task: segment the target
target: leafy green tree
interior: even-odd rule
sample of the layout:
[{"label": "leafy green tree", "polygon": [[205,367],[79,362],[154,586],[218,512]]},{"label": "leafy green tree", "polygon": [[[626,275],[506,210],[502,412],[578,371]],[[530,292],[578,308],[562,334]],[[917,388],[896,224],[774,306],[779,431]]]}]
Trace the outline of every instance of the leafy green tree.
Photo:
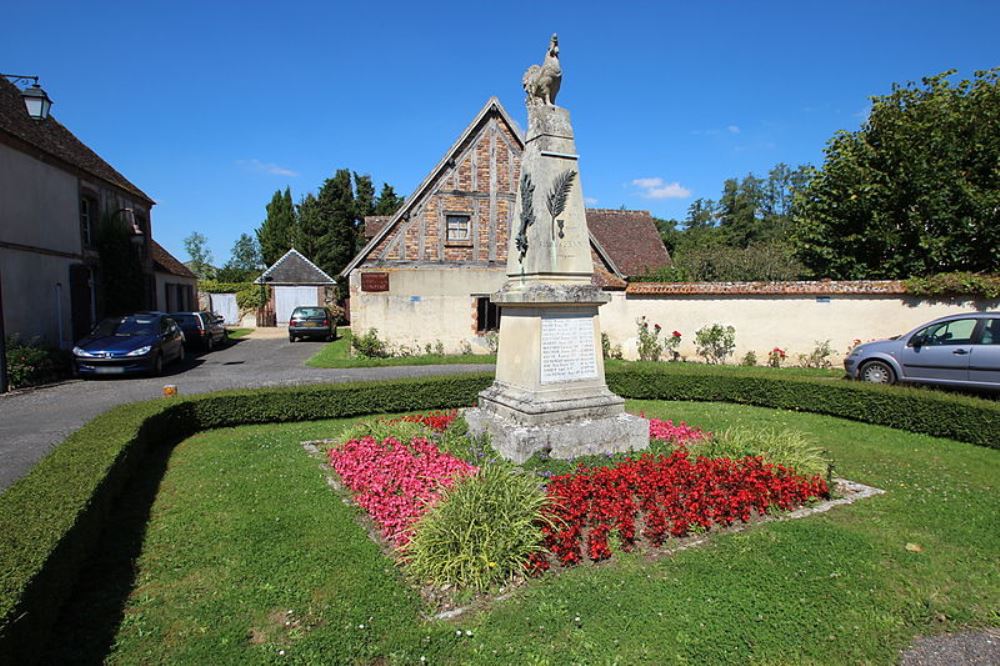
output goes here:
[{"label": "leafy green tree", "polygon": [[187,265],[200,279],[210,279],[214,278],[216,268],[212,267],[213,256],[211,251],[207,246],[207,238],[199,232],[193,232],[183,240],[184,245],[189,258]]},{"label": "leafy green tree", "polygon": [[307,193],[300,201],[297,208],[298,227],[297,227],[294,246],[304,255],[314,261],[320,252],[320,248],[326,241],[329,231],[327,221],[320,216],[317,198],[311,193]]},{"label": "leafy green tree", "polygon": [[308,225],[303,224],[303,237],[308,235],[313,237],[315,250],[307,255],[318,266],[330,275],[337,275],[354,256],[357,236],[356,208],[352,186],[351,172],[347,169],[339,169],[332,178],[326,179],[315,199],[315,204],[308,202],[306,212],[310,217]]},{"label": "leafy green tree", "polygon": [[383,186],[375,202],[375,215],[392,215],[402,206],[404,199],[396,194],[393,187],[387,183],[383,183]]},{"label": "leafy green tree", "polygon": [[227,262],[216,274],[216,279],[222,282],[242,282],[251,280],[259,273],[263,266],[259,247],[256,240],[248,234],[242,233],[233,246],[230,258]]},{"label": "leafy green tree", "polygon": [[951,84],[952,71],[923,79],[921,84],[894,85],[889,95],[873,97],[869,118],[857,132],[839,131],[826,146],[824,167],[814,172],[796,202],[794,242],[800,259],[817,275],[841,279],[874,278],[902,278],[951,271],[999,272],[1000,264],[1000,68],[976,72],[974,79]]},{"label": "leafy green tree", "polygon": [[275,192],[270,203],[266,207],[267,216],[256,232],[262,258],[264,263],[269,266],[279,259],[293,246],[298,234],[296,230],[297,222],[290,188],[286,187],[284,193],[279,190]]},{"label": "leafy green tree", "polygon": [[375,215],[376,206],[375,191],[371,176],[354,173],[355,223],[356,234],[355,243],[355,252],[365,245],[364,236],[364,218],[371,215]]}]

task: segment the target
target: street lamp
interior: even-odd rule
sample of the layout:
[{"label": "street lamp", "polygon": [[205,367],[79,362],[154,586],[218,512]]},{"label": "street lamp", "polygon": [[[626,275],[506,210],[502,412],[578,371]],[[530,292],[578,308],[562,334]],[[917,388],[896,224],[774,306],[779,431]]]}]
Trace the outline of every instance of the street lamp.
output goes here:
[{"label": "street lamp", "polygon": [[45,91],[40,87],[37,76],[6,74],[0,74],[10,79],[13,83],[33,81],[33,85],[22,90],[21,95],[26,107],[29,116],[36,120],[44,120],[48,117],[52,102]]}]

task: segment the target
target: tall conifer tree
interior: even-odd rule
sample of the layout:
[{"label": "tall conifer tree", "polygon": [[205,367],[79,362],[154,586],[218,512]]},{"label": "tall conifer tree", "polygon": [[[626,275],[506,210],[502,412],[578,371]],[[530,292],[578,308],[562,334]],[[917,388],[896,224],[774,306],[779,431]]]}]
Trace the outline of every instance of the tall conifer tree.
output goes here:
[{"label": "tall conifer tree", "polygon": [[269,266],[282,256],[292,247],[297,236],[296,230],[297,222],[290,190],[287,186],[284,192],[276,191],[266,208],[267,216],[256,232],[264,263]]}]

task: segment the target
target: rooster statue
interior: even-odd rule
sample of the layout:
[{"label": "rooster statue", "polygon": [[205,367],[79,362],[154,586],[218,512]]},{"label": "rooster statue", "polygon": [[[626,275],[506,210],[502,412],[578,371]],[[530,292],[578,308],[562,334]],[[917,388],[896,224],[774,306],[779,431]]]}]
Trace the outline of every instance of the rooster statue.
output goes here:
[{"label": "rooster statue", "polygon": [[533,65],[528,68],[523,77],[522,83],[527,96],[526,102],[528,106],[536,106],[540,105],[555,106],[555,100],[561,84],[562,74],[559,58],[558,36],[554,33],[551,38],[548,50],[542,65]]}]

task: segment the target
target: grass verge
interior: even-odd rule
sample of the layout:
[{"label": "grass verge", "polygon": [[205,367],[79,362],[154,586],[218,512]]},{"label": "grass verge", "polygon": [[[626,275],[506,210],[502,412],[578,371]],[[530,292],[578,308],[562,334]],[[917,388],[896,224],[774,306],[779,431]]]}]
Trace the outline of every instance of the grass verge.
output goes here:
[{"label": "grass verge", "polygon": [[714,539],[709,546],[653,561],[625,555],[599,566],[583,566],[529,583],[508,600],[452,623],[421,621],[419,600],[353,519],[355,512],[326,487],[314,460],[302,451],[300,441],[335,435],[349,424],[346,420],[217,430],[192,436],[172,450],[159,447],[127,491],[110,522],[134,527],[110,531],[51,642],[54,651],[42,661],[59,662],[69,653],[114,663],[267,663],[283,658],[300,663],[419,663],[421,655],[432,663],[605,663],[612,654],[621,663],[893,663],[912,636],[993,624],[1000,591],[1000,536],[995,529],[1000,453],[991,449],[824,416],[725,404],[629,401],[629,409],[714,430],[736,425],[804,430],[838,461],[840,475],[888,490],[885,495],[803,520],[771,524]]},{"label": "grass verge", "polygon": [[256,329],[250,328],[237,328],[233,329],[228,329],[228,337],[231,339],[237,339],[245,337],[251,334]]},{"label": "grass verge", "polygon": [[476,354],[427,354],[414,356],[379,358],[351,357],[351,329],[342,326],[338,331],[338,339],[326,344],[319,352],[306,361],[307,366],[319,368],[345,368],[391,366],[434,365],[467,364],[491,364],[496,362],[496,355]]}]

